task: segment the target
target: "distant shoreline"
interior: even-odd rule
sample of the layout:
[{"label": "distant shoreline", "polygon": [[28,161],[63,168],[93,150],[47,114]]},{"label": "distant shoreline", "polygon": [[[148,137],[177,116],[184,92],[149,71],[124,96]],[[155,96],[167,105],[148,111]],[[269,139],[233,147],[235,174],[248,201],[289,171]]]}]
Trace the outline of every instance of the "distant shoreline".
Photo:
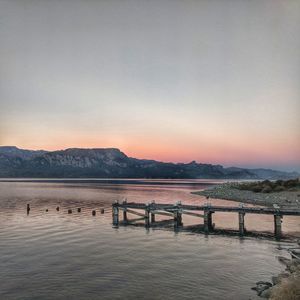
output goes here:
[{"label": "distant shoreline", "polygon": [[224,183],[205,190],[191,193],[194,194],[204,196],[215,199],[221,199],[233,201],[255,205],[272,207],[274,203],[281,207],[294,209],[300,209],[300,191],[287,191],[268,193],[256,193],[252,191],[245,190],[241,190],[236,188],[236,183]]},{"label": "distant shoreline", "polygon": [[135,179],[129,178],[0,178],[0,183],[16,183],[20,182],[21,183],[94,183],[117,184],[129,184],[162,185],[184,185],[197,186],[206,185],[204,186],[211,185],[217,185],[225,181],[221,179],[156,179],[134,178]]}]

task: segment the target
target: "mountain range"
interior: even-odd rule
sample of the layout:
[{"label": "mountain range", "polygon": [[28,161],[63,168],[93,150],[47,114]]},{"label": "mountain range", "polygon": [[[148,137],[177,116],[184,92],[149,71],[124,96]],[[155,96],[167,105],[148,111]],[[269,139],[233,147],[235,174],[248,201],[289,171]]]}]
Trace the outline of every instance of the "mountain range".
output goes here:
[{"label": "mountain range", "polygon": [[189,163],[169,163],[152,160],[132,158],[115,148],[95,148],[91,149],[71,148],[65,150],[51,151],[38,150],[38,151],[20,149],[14,146],[0,146],[0,177],[5,178],[23,177],[24,178],[123,178],[163,178],[186,179],[202,178],[213,179],[286,179],[299,177],[299,173],[295,172],[287,172],[268,169],[250,169],[234,167],[230,167],[226,168],[220,165],[204,164],[193,161]]}]

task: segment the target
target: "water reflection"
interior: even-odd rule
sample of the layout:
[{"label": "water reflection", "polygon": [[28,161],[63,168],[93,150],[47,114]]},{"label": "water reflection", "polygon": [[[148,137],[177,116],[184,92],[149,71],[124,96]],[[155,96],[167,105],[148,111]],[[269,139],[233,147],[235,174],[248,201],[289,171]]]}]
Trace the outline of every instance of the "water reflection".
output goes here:
[{"label": "water reflection", "polygon": [[[117,183],[119,185],[95,182],[68,183],[64,182],[0,182],[0,299],[217,299],[255,299],[255,294],[250,288],[257,280],[270,280],[271,276],[281,271],[281,267],[276,259],[276,255],[285,255],[276,247],[283,244],[271,240],[248,239],[241,240],[235,237],[192,234],[191,232],[172,232],[151,227],[146,229],[128,226],[119,226],[112,229],[112,219],[111,204],[116,200],[122,201],[126,197],[128,201],[147,202],[154,200],[158,203],[174,203],[179,200],[189,204],[203,204],[207,199],[189,193],[193,190],[198,190],[207,186],[209,182],[199,182],[162,185]],[[249,229],[267,227],[273,230],[273,220],[267,216],[246,216],[246,225]],[[212,217],[219,228],[237,228],[237,216],[233,214],[216,214]],[[285,230],[296,234],[299,229],[299,219],[285,216],[283,224]],[[185,225],[203,223],[202,219],[184,216],[183,221]],[[219,200],[213,200],[214,205],[237,205]],[[96,216],[91,216],[94,209],[98,210]],[[100,208],[105,208],[105,214],[100,214]],[[27,215],[27,202],[31,209]],[[157,221],[163,220],[163,216],[157,217]],[[68,209],[72,209],[72,214],[68,214]]]}]

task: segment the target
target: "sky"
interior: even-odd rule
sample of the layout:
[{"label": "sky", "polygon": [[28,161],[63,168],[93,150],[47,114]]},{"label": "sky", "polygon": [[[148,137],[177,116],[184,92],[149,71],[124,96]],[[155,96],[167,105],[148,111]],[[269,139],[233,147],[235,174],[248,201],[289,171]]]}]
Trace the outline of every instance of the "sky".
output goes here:
[{"label": "sky", "polygon": [[0,0],[0,145],[14,145],[21,148],[54,150],[72,147],[93,148],[115,147],[133,157],[176,162],[198,162],[247,167],[269,167],[284,170],[300,170],[300,1],[254,0],[250,1],[222,0],[193,1],[159,0],[146,1],[142,0]]}]

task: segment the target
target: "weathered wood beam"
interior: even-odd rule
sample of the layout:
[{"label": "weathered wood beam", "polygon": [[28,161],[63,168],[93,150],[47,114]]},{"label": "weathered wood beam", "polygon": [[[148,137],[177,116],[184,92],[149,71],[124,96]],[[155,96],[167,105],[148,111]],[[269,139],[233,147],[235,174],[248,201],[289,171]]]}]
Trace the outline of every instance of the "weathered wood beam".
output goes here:
[{"label": "weathered wood beam", "polygon": [[238,213],[239,219],[239,233],[242,237],[243,236],[245,232],[244,219],[245,213],[241,212]]},{"label": "weathered wood beam", "polygon": [[172,218],[173,214],[173,213],[164,211],[152,210],[151,213],[154,214],[162,215],[167,216],[171,216]]},{"label": "weathered wood beam", "polygon": [[[129,213],[144,217],[145,217],[145,214],[129,209],[126,209],[126,212]],[[121,209],[124,210],[124,208]]]},{"label": "weathered wood beam", "polygon": [[182,212],[181,210],[182,214],[191,215],[192,216],[204,218],[204,214],[200,214],[191,212],[190,211],[182,210]]},{"label": "weathered wood beam", "polygon": [[281,227],[282,220],[281,222],[282,216],[278,214],[277,214],[275,215],[274,216],[274,231],[275,237],[276,239],[280,239],[282,236],[282,225]]}]

